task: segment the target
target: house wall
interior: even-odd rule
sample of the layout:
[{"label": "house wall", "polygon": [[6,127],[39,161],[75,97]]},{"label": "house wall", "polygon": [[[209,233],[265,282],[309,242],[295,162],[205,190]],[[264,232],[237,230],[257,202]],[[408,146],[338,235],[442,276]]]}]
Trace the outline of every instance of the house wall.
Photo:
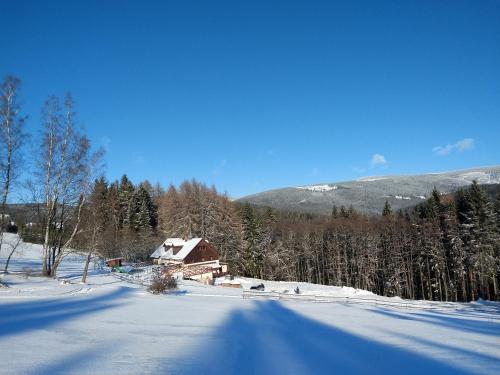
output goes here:
[{"label": "house wall", "polygon": [[162,265],[163,265],[175,264],[180,265],[184,263],[182,261],[178,261],[174,260],[164,259],[158,258],[156,261],[157,264]]},{"label": "house wall", "polygon": [[190,276],[192,277],[189,278],[200,282],[206,284],[212,284],[213,280],[213,276],[212,272],[208,273]]},{"label": "house wall", "polygon": [[184,260],[184,264],[188,264],[197,263],[215,260],[219,260],[219,254],[216,249],[204,240],[202,240],[191,252]]}]

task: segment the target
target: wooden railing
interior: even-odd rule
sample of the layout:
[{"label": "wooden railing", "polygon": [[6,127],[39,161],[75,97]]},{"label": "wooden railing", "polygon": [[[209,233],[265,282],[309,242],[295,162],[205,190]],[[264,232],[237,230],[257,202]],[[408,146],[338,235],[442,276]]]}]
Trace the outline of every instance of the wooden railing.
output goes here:
[{"label": "wooden railing", "polygon": [[306,301],[320,303],[332,303],[355,304],[362,304],[374,306],[380,306],[395,307],[409,309],[445,310],[457,310],[457,306],[453,303],[432,301],[422,301],[420,304],[418,301],[398,300],[390,300],[386,297],[385,299],[353,297],[345,297],[324,295],[302,294],[292,294],[273,291],[272,292],[248,290],[243,290],[243,299],[265,299],[289,301]]}]

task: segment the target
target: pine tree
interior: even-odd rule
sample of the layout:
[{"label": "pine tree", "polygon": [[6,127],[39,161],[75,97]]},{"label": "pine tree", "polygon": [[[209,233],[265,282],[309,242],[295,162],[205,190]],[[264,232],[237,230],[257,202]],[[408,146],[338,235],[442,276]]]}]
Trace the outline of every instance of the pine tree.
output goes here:
[{"label": "pine tree", "polygon": [[435,186],[429,198],[424,202],[416,206],[415,210],[421,219],[436,219],[439,215],[439,208],[441,200],[441,194]]},{"label": "pine tree", "polygon": [[496,274],[498,261],[495,256],[498,237],[495,225],[494,210],[485,193],[475,180],[470,188],[465,194],[459,193],[457,207],[461,225],[461,229],[462,239],[467,252],[467,258],[469,289],[470,299],[474,300],[478,297],[491,299],[490,286],[492,286],[493,294],[497,295],[497,281]]},{"label": "pine tree", "polygon": [[386,217],[391,216],[392,216],[392,209],[388,201],[386,199],[382,213],[382,216]]},{"label": "pine tree", "polygon": [[[496,239],[497,237],[495,252],[495,257],[497,265],[496,280],[496,286],[500,285],[500,190],[497,194],[495,202],[495,208],[496,230]],[[499,299],[497,294],[496,299]]]},{"label": "pine tree", "polygon": [[134,192],[134,186],[130,180],[128,179],[126,175],[123,175],[121,179],[118,191],[118,197],[120,209],[120,215],[119,220],[120,224],[120,228],[130,227],[131,223],[131,219],[129,215],[131,210],[130,209],[130,205],[132,204],[132,200]]},{"label": "pine tree", "polygon": [[[463,259],[461,252],[460,240],[456,231],[453,231],[453,205],[447,206],[442,198],[442,195],[435,186],[430,197],[426,202],[426,218],[433,233],[433,238],[440,242],[435,243],[434,249],[431,253],[431,268],[435,277],[434,284],[434,294],[439,296],[439,300],[448,300],[450,293],[454,295],[456,301],[457,283],[457,278],[461,276],[460,267],[463,267]],[[456,269],[457,273],[450,272],[449,264],[456,265]]]},{"label": "pine tree", "polygon": [[451,300],[456,300],[467,301],[466,284],[466,279],[465,262],[466,256],[457,221],[455,204],[452,200],[449,204],[441,204],[439,218],[441,240],[445,251],[446,259],[446,275],[448,279],[447,286]]},{"label": "pine tree", "polygon": [[243,208],[241,213],[242,221],[242,233],[243,245],[241,258],[242,266],[245,275],[251,277],[258,277],[260,264],[258,264],[259,260],[260,229],[253,210],[250,204],[246,203]]},{"label": "pine tree", "polygon": [[264,264],[268,263],[267,259],[271,256],[272,251],[271,247],[274,239],[274,227],[277,220],[272,209],[271,208],[267,208],[262,221],[261,230],[260,242],[259,247],[259,251],[257,254],[257,263],[259,266],[259,277],[264,279]]},{"label": "pine tree", "polygon": [[110,221],[109,223],[112,227],[113,239],[110,251],[115,251],[119,249],[119,245],[120,231],[122,229],[121,214],[121,210],[119,198],[119,185],[117,180],[109,185],[107,197]]},{"label": "pine tree", "polygon": [[130,219],[130,226],[136,231],[143,231],[148,232],[155,229],[157,224],[157,215],[156,208],[152,201],[150,195],[144,186],[140,184],[139,188],[134,191],[129,206],[129,211],[128,216]]},{"label": "pine tree", "polygon": [[91,209],[95,212],[94,216],[96,220],[98,225],[102,230],[108,225],[110,213],[108,199],[108,184],[103,176],[95,181],[93,190],[89,199],[89,205]]}]

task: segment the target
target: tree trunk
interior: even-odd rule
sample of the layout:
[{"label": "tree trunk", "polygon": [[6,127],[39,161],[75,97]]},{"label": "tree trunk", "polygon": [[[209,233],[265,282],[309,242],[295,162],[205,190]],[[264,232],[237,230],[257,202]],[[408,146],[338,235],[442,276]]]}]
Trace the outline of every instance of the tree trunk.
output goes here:
[{"label": "tree trunk", "polygon": [[85,196],[81,195],[79,204],[78,209],[77,219],[75,225],[71,234],[69,238],[66,242],[60,249],[56,256],[51,268],[50,275],[52,277],[56,277],[57,269],[63,259],[67,254],[66,250],[70,247],[74,238],[78,232],[81,219],[81,213],[83,206],[85,202]]},{"label": "tree trunk", "polygon": [[46,217],[47,221],[45,228],[44,240],[43,247],[43,251],[42,274],[46,276],[50,275],[50,246],[49,242],[50,240],[50,228],[53,217],[53,210],[56,202],[47,202],[47,208],[48,212]]},{"label": "tree trunk", "polygon": [[8,273],[8,269],[11,258],[13,255],[17,247],[17,245],[13,247],[13,248],[9,254],[8,259],[7,257],[6,263],[4,269],[4,273],[6,274]]},{"label": "tree trunk", "polygon": [[92,252],[89,252],[86,259],[84,270],[82,277],[82,283],[86,283],[86,282],[88,271],[89,266],[92,255]]}]

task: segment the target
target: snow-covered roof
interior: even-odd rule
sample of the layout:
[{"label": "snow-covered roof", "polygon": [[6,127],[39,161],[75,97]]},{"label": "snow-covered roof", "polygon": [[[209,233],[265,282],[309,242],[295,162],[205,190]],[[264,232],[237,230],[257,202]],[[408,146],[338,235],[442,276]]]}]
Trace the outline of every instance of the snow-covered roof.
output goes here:
[{"label": "snow-covered roof", "polygon": [[[184,240],[180,238],[167,238],[161,246],[159,247],[151,254],[150,258],[159,258],[169,260],[177,260],[181,261],[185,259],[190,253],[199,243],[203,238],[195,238],[188,240]],[[176,254],[173,253],[174,247],[182,247]]]}]

